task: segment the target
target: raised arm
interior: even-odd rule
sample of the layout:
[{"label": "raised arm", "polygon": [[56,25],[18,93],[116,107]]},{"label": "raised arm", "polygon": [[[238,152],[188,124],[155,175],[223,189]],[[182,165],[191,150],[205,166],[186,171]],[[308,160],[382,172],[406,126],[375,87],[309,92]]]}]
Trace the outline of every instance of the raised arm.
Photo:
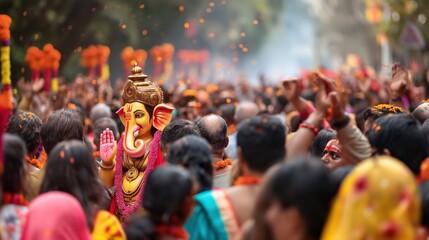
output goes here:
[{"label": "raised arm", "polygon": [[351,123],[350,118],[346,114],[344,110],[345,104],[339,100],[341,99],[337,92],[331,94],[331,98],[333,113],[333,123],[332,125],[337,132],[337,138],[340,144],[343,157],[347,162],[355,164],[367,158],[371,157],[371,148],[369,143],[367,139],[364,135],[356,126]]},{"label": "raised arm", "polygon": [[333,93],[328,93],[328,89],[327,85],[333,84],[332,83],[322,78],[318,77],[315,79],[318,86],[318,91],[316,97],[316,110],[312,113],[309,116],[300,126],[300,127],[291,140],[287,144],[288,160],[296,156],[307,154],[308,151],[314,138],[318,133],[318,129],[325,117],[328,109],[331,105],[330,96]]}]

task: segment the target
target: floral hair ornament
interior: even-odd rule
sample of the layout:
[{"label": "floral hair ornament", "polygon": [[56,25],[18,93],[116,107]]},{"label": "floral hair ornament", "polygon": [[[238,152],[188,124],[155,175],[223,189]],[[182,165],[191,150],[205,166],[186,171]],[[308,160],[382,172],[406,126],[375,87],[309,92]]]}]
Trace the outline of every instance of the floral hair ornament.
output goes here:
[{"label": "floral hair ornament", "polygon": [[404,111],[401,107],[390,104],[379,104],[372,107],[371,106],[371,110],[379,113],[380,114],[381,114],[386,113],[384,114],[393,113],[403,113]]}]

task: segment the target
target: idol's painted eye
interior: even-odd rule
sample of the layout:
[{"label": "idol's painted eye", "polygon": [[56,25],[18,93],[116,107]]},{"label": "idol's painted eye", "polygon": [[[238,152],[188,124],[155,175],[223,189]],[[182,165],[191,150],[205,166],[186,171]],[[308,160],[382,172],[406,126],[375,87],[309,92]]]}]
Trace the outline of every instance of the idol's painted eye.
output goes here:
[{"label": "idol's painted eye", "polygon": [[143,113],[139,112],[135,114],[135,118],[141,118],[145,115]]},{"label": "idol's painted eye", "polygon": [[324,157],[327,153],[328,155],[328,151],[326,150],[324,150],[322,154]]}]

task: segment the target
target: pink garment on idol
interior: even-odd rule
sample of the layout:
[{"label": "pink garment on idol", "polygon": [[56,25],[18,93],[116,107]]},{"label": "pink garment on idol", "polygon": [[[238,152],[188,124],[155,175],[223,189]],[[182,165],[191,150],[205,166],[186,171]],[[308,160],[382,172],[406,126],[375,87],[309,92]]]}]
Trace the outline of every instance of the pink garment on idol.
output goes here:
[{"label": "pink garment on idol", "polygon": [[41,195],[32,201],[29,206],[27,218],[22,235],[22,240],[30,240],[34,239],[43,240],[73,240],[78,239],[83,240],[87,240],[91,239],[90,233],[88,229],[84,212],[79,202],[72,196],[63,192],[53,191]]}]

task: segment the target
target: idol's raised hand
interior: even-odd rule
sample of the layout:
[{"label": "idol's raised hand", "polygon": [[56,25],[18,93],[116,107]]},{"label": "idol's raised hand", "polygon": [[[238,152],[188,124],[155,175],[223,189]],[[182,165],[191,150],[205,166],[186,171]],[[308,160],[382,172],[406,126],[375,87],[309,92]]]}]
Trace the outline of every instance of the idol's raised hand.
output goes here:
[{"label": "idol's raised hand", "polygon": [[116,153],[116,143],[113,132],[108,128],[100,135],[100,157],[103,162],[103,163],[108,164],[112,163]]}]

